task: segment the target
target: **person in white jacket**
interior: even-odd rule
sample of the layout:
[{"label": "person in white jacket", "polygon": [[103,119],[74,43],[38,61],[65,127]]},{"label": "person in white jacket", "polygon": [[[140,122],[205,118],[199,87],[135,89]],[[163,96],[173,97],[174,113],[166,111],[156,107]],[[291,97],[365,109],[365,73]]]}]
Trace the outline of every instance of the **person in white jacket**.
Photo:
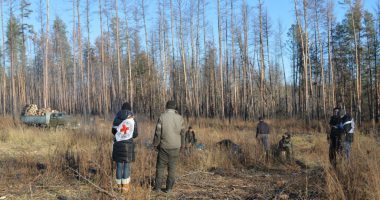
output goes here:
[{"label": "person in white jacket", "polygon": [[344,130],[344,150],[345,158],[348,160],[350,157],[351,148],[354,138],[355,124],[353,119],[349,113],[344,113],[344,114],[341,119],[343,128]]}]

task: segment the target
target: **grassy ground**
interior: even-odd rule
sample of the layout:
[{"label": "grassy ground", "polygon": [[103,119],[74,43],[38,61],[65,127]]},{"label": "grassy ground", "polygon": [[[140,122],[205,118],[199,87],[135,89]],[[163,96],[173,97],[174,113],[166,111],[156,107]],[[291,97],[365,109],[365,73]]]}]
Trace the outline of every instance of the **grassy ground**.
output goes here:
[{"label": "grassy ground", "polygon": [[[188,122],[195,129],[198,140],[206,145],[206,150],[194,152],[191,157],[181,156],[178,168],[178,178],[173,193],[169,194],[151,192],[151,185],[155,172],[156,152],[145,147],[152,141],[154,124],[143,119],[139,120],[139,136],[137,140],[137,159],[132,166],[132,193],[123,194],[113,191],[114,181],[114,171],[110,158],[112,146],[112,135],[109,130],[111,121],[97,118],[90,120],[79,130],[52,130],[16,125],[8,118],[2,118],[0,126],[0,198],[13,199],[171,199],[346,199],[380,199],[380,173],[379,140],[374,136],[357,133],[353,147],[353,153],[351,162],[342,161],[336,170],[331,168],[328,161],[328,144],[323,123],[313,122],[309,127],[305,127],[295,120],[269,121],[272,128],[271,143],[274,147],[286,130],[293,133],[293,140],[295,163],[283,163],[273,158],[269,163],[264,162],[264,156],[254,137],[256,123],[243,121],[223,122],[216,120],[202,120]],[[223,139],[230,139],[241,146],[244,156],[240,159],[216,147],[215,143]]]}]

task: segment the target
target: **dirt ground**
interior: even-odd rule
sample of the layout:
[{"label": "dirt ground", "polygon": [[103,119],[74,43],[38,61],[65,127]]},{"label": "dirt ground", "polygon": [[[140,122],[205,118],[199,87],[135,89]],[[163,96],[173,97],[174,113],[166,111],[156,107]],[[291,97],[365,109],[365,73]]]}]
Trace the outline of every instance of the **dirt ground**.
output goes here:
[{"label": "dirt ground", "polygon": [[[270,199],[325,199],[323,188],[324,182],[324,174],[323,169],[315,167],[310,169],[300,167],[297,163],[289,164],[283,164],[278,163],[267,166],[251,166],[233,170],[220,168],[212,168],[202,171],[190,171],[179,174],[177,179],[175,188],[172,193],[167,194],[163,192],[157,193],[146,188],[136,180],[132,182],[134,190],[140,193],[145,191],[145,198],[154,199]],[[7,145],[5,142],[0,145],[0,196],[4,199],[57,199],[61,200],[78,199],[91,199],[96,196],[99,199],[108,198],[108,194],[103,194],[85,180],[76,178],[68,173],[68,177],[64,177],[57,175],[55,179],[54,172],[45,171],[43,164],[34,161],[32,158],[38,159],[41,155],[42,151],[25,149],[21,151],[19,147]],[[118,199],[140,199],[131,196],[111,191],[111,194]],[[9,166],[17,166],[17,169],[11,169],[6,167]]]}]

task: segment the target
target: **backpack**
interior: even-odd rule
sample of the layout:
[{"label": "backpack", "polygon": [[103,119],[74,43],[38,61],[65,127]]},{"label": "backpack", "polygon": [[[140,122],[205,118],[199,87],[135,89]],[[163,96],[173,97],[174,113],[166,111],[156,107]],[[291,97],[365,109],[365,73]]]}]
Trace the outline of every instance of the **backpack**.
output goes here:
[{"label": "backpack", "polygon": [[116,130],[117,131],[115,135],[115,139],[118,143],[118,141],[123,141],[131,139],[133,136],[134,129],[135,125],[135,122],[133,118],[131,117],[132,118],[128,118],[123,121],[117,126],[115,126]]}]

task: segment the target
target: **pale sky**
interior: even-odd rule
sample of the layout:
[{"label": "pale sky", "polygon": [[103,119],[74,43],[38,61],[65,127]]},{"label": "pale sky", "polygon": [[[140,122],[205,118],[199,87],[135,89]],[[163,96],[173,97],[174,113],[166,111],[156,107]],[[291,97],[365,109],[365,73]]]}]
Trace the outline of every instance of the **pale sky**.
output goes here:
[{"label": "pale sky", "polygon": [[[272,31],[278,31],[278,21],[281,21],[283,29],[283,42],[287,40],[286,34],[291,24],[295,22],[294,8],[294,4],[293,0],[262,0],[264,3],[264,9],[267,9],[272,27]],[[66,23],[68,33],[68,38],[71,38],[72,26],[72,0],[50,0],[50,28],[55,17],[58,16]],[[90,4],[93,4],[90,6],[91,42],[100,35],[98,9],[98,0],[89,0]],[[147,7],[146,13],[147,18],[148,34],[151,26],[156,26],[157,20],[157,0],[144,0]],[[212,26],[214,31],[214,37],[217,37],[217,28],[216,5],[217,0],[207,0],[208,4],[206,10],[207,19]],[[29,0],[32,4],[33,13],[27,23],[33,24],[36,31],[40,31],[40,27],[38,15],[38,9],[40,0]],[[335,11],[334,13],[338,22],[342,19],[348,7],[339,4],[337,0],[335,0]],[[364,9],[368,10],[373,13],[374,13],[378,0],[363,0]],[[82,20],[81,18],[83,36],[87,35],[84,24],[85,24],[85,6],[86,0],[81,0],[81,10]],[[287,55],[285,55],[286,74],[289,78],[290,72],[289,59]],[[246,0],[250,7],[251,6],[257,7],[258,0]],[[7,2],[4,12],[4,20],[6,21],[9,15]],[[240,5],[235,5],[236,10],[235,13],[240,13]],[[118,0],[120,10],[122,9],[122,5],[123,0]],[[126,0],[131,6],[135,0]],[[128,13],[132,16],[132,8]],[[41,0],[45,3],[47,0]],[[106,24],[104,23],[103,27],[105,28]],[[174,4],[177,0],[173,0]],[[103,21],[105,21],[105,17],[103,17]],[[225,1],[221,0],[222,4]],[[119,12],[122,16],[122,11]],[[131,23],[134,20],[130,19]]]}]

